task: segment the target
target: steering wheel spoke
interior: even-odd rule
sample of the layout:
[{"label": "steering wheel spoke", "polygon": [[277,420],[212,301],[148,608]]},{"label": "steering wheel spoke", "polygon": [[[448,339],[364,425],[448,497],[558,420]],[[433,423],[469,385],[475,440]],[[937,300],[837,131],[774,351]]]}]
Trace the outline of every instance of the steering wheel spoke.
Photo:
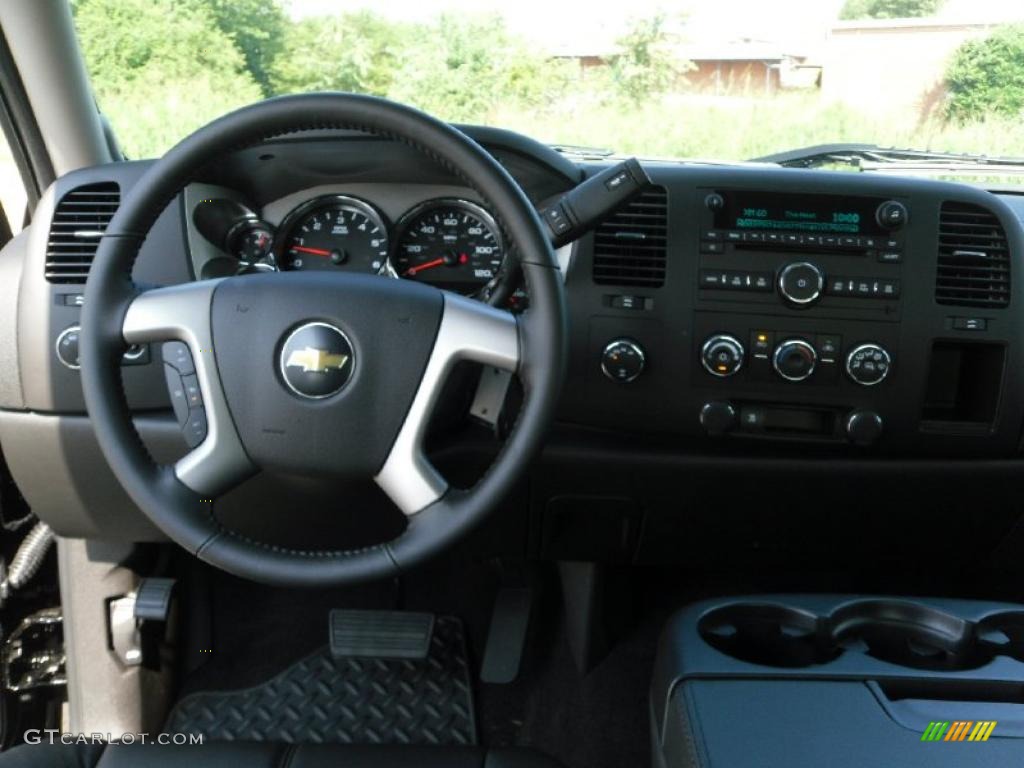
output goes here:
[{"label": "steering wheel spoke", "polygon": [[194,375],[200,393],[189,398],[185,386],[189,421],[199,425],[205,424],[205,436],[200,437],[197,445],[174,464],[174,472],[180,482],[203,497],[214,497],[230,489],[254,471],[232,421],[217,368],[211,321],[211,308],[214,292],[221,280],[208,280],[142,292],[132,301],[125,314],[122,331],[126,344],[180,341],[187,345],[188,355],[176,362],[165,361],[165,365],[178,366],[178,372],[185,380]]},{"label": "steering wheel spoke", "polygon": [[412,516],[434,503],[446,493],[448,485],[424,454],[423,445],[427,427],[444,384],[453,367],[460,361],[472,361],[512,372],[518,370],[520,359],[520,345],[518,324],[515,315],[454,294],[445,293],[443,313],[438,332],[419,387],[394,443],[384,464],[374,479],[405,515]]}]

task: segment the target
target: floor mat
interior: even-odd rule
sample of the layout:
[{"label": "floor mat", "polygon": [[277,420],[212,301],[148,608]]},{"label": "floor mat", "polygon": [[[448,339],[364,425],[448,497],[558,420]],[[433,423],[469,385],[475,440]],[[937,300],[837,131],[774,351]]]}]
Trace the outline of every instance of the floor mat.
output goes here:
[{"label": "floor mat", "polygon": [[297,743],[404,744],[460,745],[477,743],[474,704],[462,623],[454,617],[437,617],[428,658],[421,660],[369,658],[333,658],[326,647],[289,667],[265,683],[244,690],[195,692],[180,700],[170,715],[165,731],[202,734],[209,740],[246,740]]}]

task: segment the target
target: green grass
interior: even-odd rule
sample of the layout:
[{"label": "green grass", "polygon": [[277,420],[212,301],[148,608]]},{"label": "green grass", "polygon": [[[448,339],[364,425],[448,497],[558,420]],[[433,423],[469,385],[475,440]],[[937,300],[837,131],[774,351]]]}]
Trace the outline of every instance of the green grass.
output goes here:
[{"label": "green grass", "polygon": [[[727,160],[744,160],[796,147],[833,142],[862,142],[897,147],[1024,157],[1024,120],[988,119],[961,126],[934,121],[916,124],[912,115],[870,115],[839,103],[826,103],[815,93],[784,94],[768,99],[671,94],[640,107],[606,101],[584,91],[546,107],[533,108],[511,105],[477,117],[476,121],[520,131],[544,142],[588,145],[646,157],[682,157]],[[129,94],[103,104],[128,154],[135,158],[160,155],[177,140],[220,113],[240,105],[240,93],[228,99],[212,99],[201,78],[187,86],[152,86],[143,103]]]},{"label": "green grass", "polygon": [[493,115],[493,123],[529,134],[544,142],[581,144],[612,149],[618,153],[654,156],[744,160],[799,146],[839,142],[858,142],[941,151],[1024,156],[1024,120],[992,119],[960,126],[931,122],[916,125],[912,118],[900,115],[867,115],[840,103],[826,104],[817,94],[787,94],[765,99],[683,96],[667,97],[638,108],[609,104],[578,102],[566,107],[532,111],[506,110]]}]

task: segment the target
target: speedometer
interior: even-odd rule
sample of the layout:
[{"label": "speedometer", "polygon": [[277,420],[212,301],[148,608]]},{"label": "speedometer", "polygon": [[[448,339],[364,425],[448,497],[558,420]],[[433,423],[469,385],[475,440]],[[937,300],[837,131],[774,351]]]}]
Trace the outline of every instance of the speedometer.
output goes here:
[{"label": "speedometer", "polygon": [[381,215],[369,204],[356,198],[340,195],[330,195],[307,202],[290,214],[281,225],[282,239],[276,248],[279,267],[284,270],[330,270],[339,269],[376,274],[386,265],[389,241],[386,226]]},{"label": "speedometer", "polygon": [[427,282],[437,287],[466,295],[477,294],[498,275],[505,257],[499,231],[493,218],[481,207],[468,201],[456,199],[431,200],[410,211],[399,225],[401,234],[392,259],[392,268],[400,277]]}]

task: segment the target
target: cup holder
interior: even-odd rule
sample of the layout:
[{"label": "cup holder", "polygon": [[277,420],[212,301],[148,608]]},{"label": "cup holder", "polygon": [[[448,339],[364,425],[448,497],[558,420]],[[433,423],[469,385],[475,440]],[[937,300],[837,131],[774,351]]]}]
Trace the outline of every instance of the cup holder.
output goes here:
[{"label": "cup holder", "polygon": [[698,625],[698,630],[705,642],[721,652],[738,659],[761,665],[793,668],[825,663],[837,657],[842,652],[822,636],[819,619],[812,613],[778,604],[733,604],[716,609],[702,617]]},{"label": "cup holder", "polygon": [[857,601],[847,604],[824,616],[778,603],[736,603],[713,609],[699,619],[698,631],[704,641],[719,652],[740,660],[769,667],[795,668],[826,664],[846,653],[859,653],[903,667],[922,670],[967,670],[980,668],[1001,654],[1024,662],[1024,610],[993,614],[979,622],[968,621],[931,607],[910,601],[878,599]]}]

